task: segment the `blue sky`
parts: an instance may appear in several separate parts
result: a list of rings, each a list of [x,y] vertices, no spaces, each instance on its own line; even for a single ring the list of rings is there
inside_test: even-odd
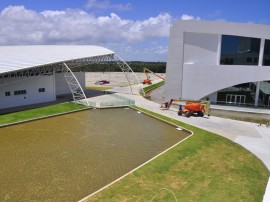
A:
[[[128,1],[112,0],[40,0],[36,1],[32,0],[0,0],[0,45],[29,44],[81,44],[98,45],[106,47],[116,52],[119,56],[128,61],[134,60],[153,61],[166,61],[167,57],[167,50],[169,34],[169,30],[174,20],[206,20],[215,21],[220,20],[224,21],[250,23],[265,24],[270,25],[270,0],[240,0],[172,0],[168,1],[154,0],[132,0]]]

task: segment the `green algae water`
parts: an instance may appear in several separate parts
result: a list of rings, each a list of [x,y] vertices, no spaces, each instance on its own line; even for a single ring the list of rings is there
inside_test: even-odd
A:
[[[187,132],[175,130],[176,128],[131,109],[119,108],[121,109],[89,110],[60,116],[26,123],[8,127],[0,128],[0,158],[1,162],[0,171],[0,180],[1,184],[0,193],[0,201],[77,201],[92,193],[150,159],[189,135]]]

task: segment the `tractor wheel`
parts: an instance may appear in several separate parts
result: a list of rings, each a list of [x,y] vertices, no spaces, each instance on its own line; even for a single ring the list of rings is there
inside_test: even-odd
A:
[[[196,114],[200,117],[203,117],[204,115],[205,114],[201,111],[200,111]]]
[[[192,113],[190,112],[186,112],[185,116],[187,117],[187,118],[191,116]]]

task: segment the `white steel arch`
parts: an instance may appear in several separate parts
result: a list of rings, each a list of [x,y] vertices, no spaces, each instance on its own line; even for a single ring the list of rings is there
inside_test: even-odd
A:
[[[66,68],[66,71],[64,71],[64,76],[66,80],[72,94],[74,102],[78,104],[82,104],[85,105],[90,106],[88,100],[87,100],[84,92],[80,84],[75,76],[68,66],[67,67],[66,63],[63,63]]]
[[[139,80],[136,75],[127,63],[118,56],[115,53],[114,58],[116,59],[114,59],[117,64],[121,69],[125,75],[126,78],[129,84],[132,94],[134,93],[132,89],[132,84],[140,84]]]

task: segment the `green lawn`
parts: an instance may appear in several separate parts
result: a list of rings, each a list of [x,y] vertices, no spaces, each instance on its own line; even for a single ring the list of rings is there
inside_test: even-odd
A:
[[[129,175],[120,181],[92,197],[87,201],[174,201],[173,192],[179,201],[214,202],[218,201],[227,202],[237,202],[241,201],[246,202],[261,202],[263,197],[269,176],[269,172],[260,160],[251,153],[235,143],[218,135],[183,123],[146,110],[140,109],[148,113],[193,131],[195,134],[185,141],[143,167]]]
[[[163,85],[164,85],[165,81],[161,81],[157,83],[156,84],[150,85],[146,87],[143,88],[144,93],[146,93],[150,91]]]
[[[33,119],[42,117],[71,111],[76,110],[87,108],[86,106],[76,104],[72,103],[61,103],[63,104],[58,104],[46,107],[43,107],[29,110],[12,113],[7,114],[3,115],[0,115],[0,125],[2,125],[16,122],[21,121]]]
[[[96,90],[103,91],[107,90],[112,89],[112,87],[104,86],[87,86],[86,89],[89,90]]]

